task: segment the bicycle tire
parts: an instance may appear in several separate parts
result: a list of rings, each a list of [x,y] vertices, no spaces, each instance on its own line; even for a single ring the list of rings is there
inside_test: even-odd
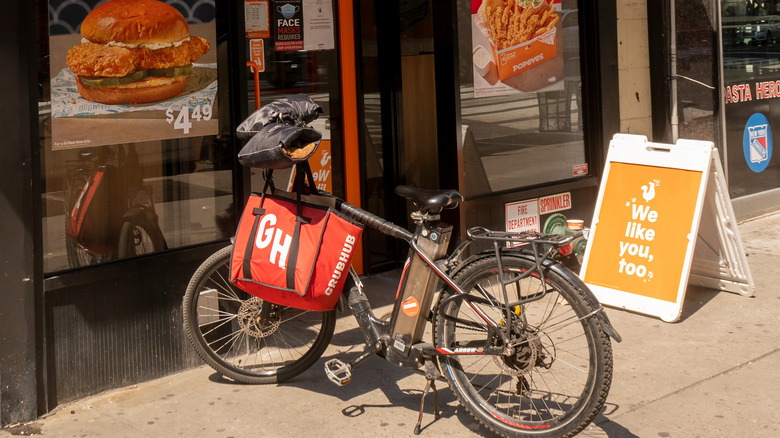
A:
[[[264,301],[233,286],[229,280],[229,264],[233,246],[228,246],[215,253],[202,263],[189,282],[183,301],[183,309],[185,329],[193,346],[201,358],[218,373],[237,382],[252,384],[267,384],[284,382],[304,372],[319,359],[330,342],[334,332],[336,319],[335,310],[320,312],[309,311],[271,304],[266,324],[258,320]]]
[[[450,387],[470,414],[492,431],[507,437],[570,437],[582,431],[598,414],[605,402],[612,379],[612,355],[611,344],[592,308],[581,291],[562,276],[546,267],[547,292],[543,297],[511,309],[514,352],[510,355],[473,355],[445,356],[440,361],[441,369]],[[453,280],[468,294],[484,296],[476,287],[481,286],[485,292],[497,300],[495,305],[468,303],[463,300],[447,300],[454,292],[444,290],[439,301],[444,316],[438,314],[434,323],[434,341],[438,347],[450,348],[487,342],[487,326],[470,306],[475,306],[499,324],[499,330],[506,324],[505,302],[498,280],[498,264],[494,255],[473,261],[459,272]],[[537,274],[507,285],[510,302],[518,298],[514,294],[526,297],[542,291],[542,283]],[[526,273],[535,267],[533,260],[515,256],[502,256],[503,271],[513,275]],[[462,321],[476,321],[470,327]],[[449,319],[458,316],[460,322]]]
[[[118,251],[117,255],[119,259],[124,258],[153,253],[165,249],[165,240],[159,227],[138,216],[134,216],[124,220],[119,234]]]

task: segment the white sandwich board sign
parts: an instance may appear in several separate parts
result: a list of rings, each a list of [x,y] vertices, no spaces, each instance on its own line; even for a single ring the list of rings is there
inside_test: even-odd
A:
[[[650,143],[644,136],[616,134],[610,142],[604,176],[602,180],[580,275],[602,304],[656,316],[667,322],[679,320],[687,284],[693,284],[753,296],[754,285],[740,237],[717,150],[711,141],[680,140],[675,144]]]

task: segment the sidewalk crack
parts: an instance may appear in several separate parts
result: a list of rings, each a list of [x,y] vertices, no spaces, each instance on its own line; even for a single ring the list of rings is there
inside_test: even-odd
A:
[[[641,402],[624,411],[608,417],[600,416],[601,420],[593,421],[597,425],[613,422],[623,416],[640,410],[652,404],[663,400],[698,386],[704,383],[734,372],[760,361],[767,357],[780,352],[780,346],[768,352],[723,371],[710,376],[690,384],[674,391],[651,400]]]

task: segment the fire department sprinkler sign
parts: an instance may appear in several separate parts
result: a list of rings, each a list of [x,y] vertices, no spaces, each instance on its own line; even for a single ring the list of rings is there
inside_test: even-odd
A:
[[[505,205],[506,227],[506,232],[539,232],[540,228],[540,223],[538,203],[538,199],[533,199],[510,203]]]

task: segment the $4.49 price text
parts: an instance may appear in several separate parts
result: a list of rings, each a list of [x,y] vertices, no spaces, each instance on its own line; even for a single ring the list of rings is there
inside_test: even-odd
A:
[[[204,104],[191,108],[188,106],[183,106],[176,114],[176,109],[169,107],[166,111],[166,122],[169,124],[173,124],[174,129],[178,130],[182,130],[184,134],[188,134],[193,125],[193,121],[209,121],[212,117],[212,105],[208,104]]]

